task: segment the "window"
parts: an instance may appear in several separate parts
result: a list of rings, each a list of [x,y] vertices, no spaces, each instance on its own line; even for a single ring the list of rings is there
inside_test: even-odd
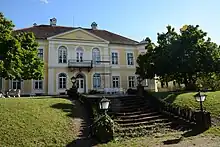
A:
[[[129,84],[128,82],[129,85],[129,88],[134,88],[135,86],[135,76],[129,76],[128,79]]]
[[[134,53],[127,53],[127,64],[130,65],[134,65],[134,63],[133,60],[134,62],[133,54]]]
[[[118,65],[116,64],[118,64],[118,53],[116,52],[112,52],[112,64]]]
[[[99,73],[95,73],[93,76],[93,88],[100,88],[101,86],[101,77]]]
[[[34,89],[43,89],[43,81],[41,80],[34,80]]]
[[[21,89],[21,80],[12,80],[12,89]]]
[[[76,50],[76,58],[77,62],[83,62],[83,49],[80,47],[79,46]]]
[[[62,73],[60,73],[58,77],[59,79],[58,78],[59,84],[58,88],[59,86],[59,89],[65,89],[66,87],[67,82],[67,78],[66,74]]]
[[[61,46],[58,50],[58,63],[67,63],[67,49],[65,47]]]
[[[43,49],[38,49],[38,56],[42,61],[43,59]]]
[[[113,88],[119,88],[120,86],[119,80],[120,80],[119,76],[113,76],[112,79],[113,84]]]
[[[92,51],[92,59],[94,64],[100,64],[100,62],[99,62],[101,57],[100,56],[100,52],[98,48],[94,48]]]
[[[2,90],[2,77],[0,77],[0,90]]]

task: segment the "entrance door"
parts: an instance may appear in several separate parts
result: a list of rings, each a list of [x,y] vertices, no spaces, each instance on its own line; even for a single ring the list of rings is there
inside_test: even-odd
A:
[[[84,78],[78,78],[76,81],[77,86],[79,94],[80,93],[84,93]]]

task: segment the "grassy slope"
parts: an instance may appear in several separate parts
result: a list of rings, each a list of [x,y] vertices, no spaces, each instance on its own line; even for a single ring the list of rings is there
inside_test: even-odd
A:
[[[35,146],[65,146],[74,139],[73,123],[71,118],[67,116],[67,113],[59,109],[51,108],[52,104],[63,103],[67,104],[71,103],[67,100],[56,98],[40,99],[18,98],[12,98],[10,99],[0,99],[0,142],[1,146],[30,146],[28,147]]]
[[[168,102],[183,107],[190,108],[195,110],[200,108],[199,103],[200,102],[196,102],[193,96],[194,94],[195,96],[196,92],[192,92],[179,94],[174,94],[166,92],[159,92],[157,93],[153,93],[153,95],[159,98],[163,99]],[[207,97],[204,103],[203,104],[205,110],[210,112],[212,117],[220,119],[220,91],[215,91],[217,92],[208,92],[204,93],[207,94]],[[218,125],[210,128],[207,132],[208,133],[214,134],[220,136],[220,127],[218,122]]]
[[[174,104],[178,105],[182,107],[190,108],[195,109],[199,109],[199,102],[196,102],[193,96],[194,94],[195,96],[196,92],[192,92],[179,94],[173,94],[165,92],[161,93],[152,93],[157,97],[163,99],[168,102]],[[210,112],[212,116],[219,117],[220,115],[220,91],[215,91],[217,92],[206,92],[207,96],[206,101],[203,103],[204,109]]]

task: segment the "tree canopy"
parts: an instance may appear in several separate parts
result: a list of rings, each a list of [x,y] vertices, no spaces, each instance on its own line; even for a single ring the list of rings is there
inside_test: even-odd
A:
[[[43,76],[43,72],[44,66],[43,62],[38,56],[38,44],[36,41],[33,33],[26,33],[14,34],[13,32],[14,24],[9,20],[4,17],[3,13],[0,13],[0,77],[2,77],[6,79],[25,79],[23,80],[32,79],[41,79]]]
[[[173,27],[167,25],[167,31],[162,33],[157,33],[157,46],[148,38],[146,38],[147,43],[146,48],[147,51],[145,55],[140,55],[137,60],[138,65],[136,69],[136,74],[140,75],[143,79],[150,78],[150,79],[155,77],[156,74],[162,82],[165,81],[167,82],[175,80],[179,83],[183,83],[187,88],[193,88],[189,86],[194,86],[198,78],[202,76],[207,75],[214,72],[219,72],[220,68],[219,67],[220,50],[219,46],[215,43],[211,41],[211,39],[207,37],[207,33],[200,29],[198,25],[186,25],[181,28],[178,34]]]

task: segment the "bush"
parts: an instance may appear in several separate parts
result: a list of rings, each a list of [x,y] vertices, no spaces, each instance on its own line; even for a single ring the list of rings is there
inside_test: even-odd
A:
[[[133,95],[137,94],[137,89],[133,89],[129,88],[126,93],[129,94]]]
[[[88,94],[100,94],[100,92],[96,90],[91,90],[91,92],[90,90]]]
[[[220,88],[220,74],[212,73],[210,74],[208,74],[200,76],[197,80],[197,87],[208,90],[210,89],[211,90],[219,90]]]

